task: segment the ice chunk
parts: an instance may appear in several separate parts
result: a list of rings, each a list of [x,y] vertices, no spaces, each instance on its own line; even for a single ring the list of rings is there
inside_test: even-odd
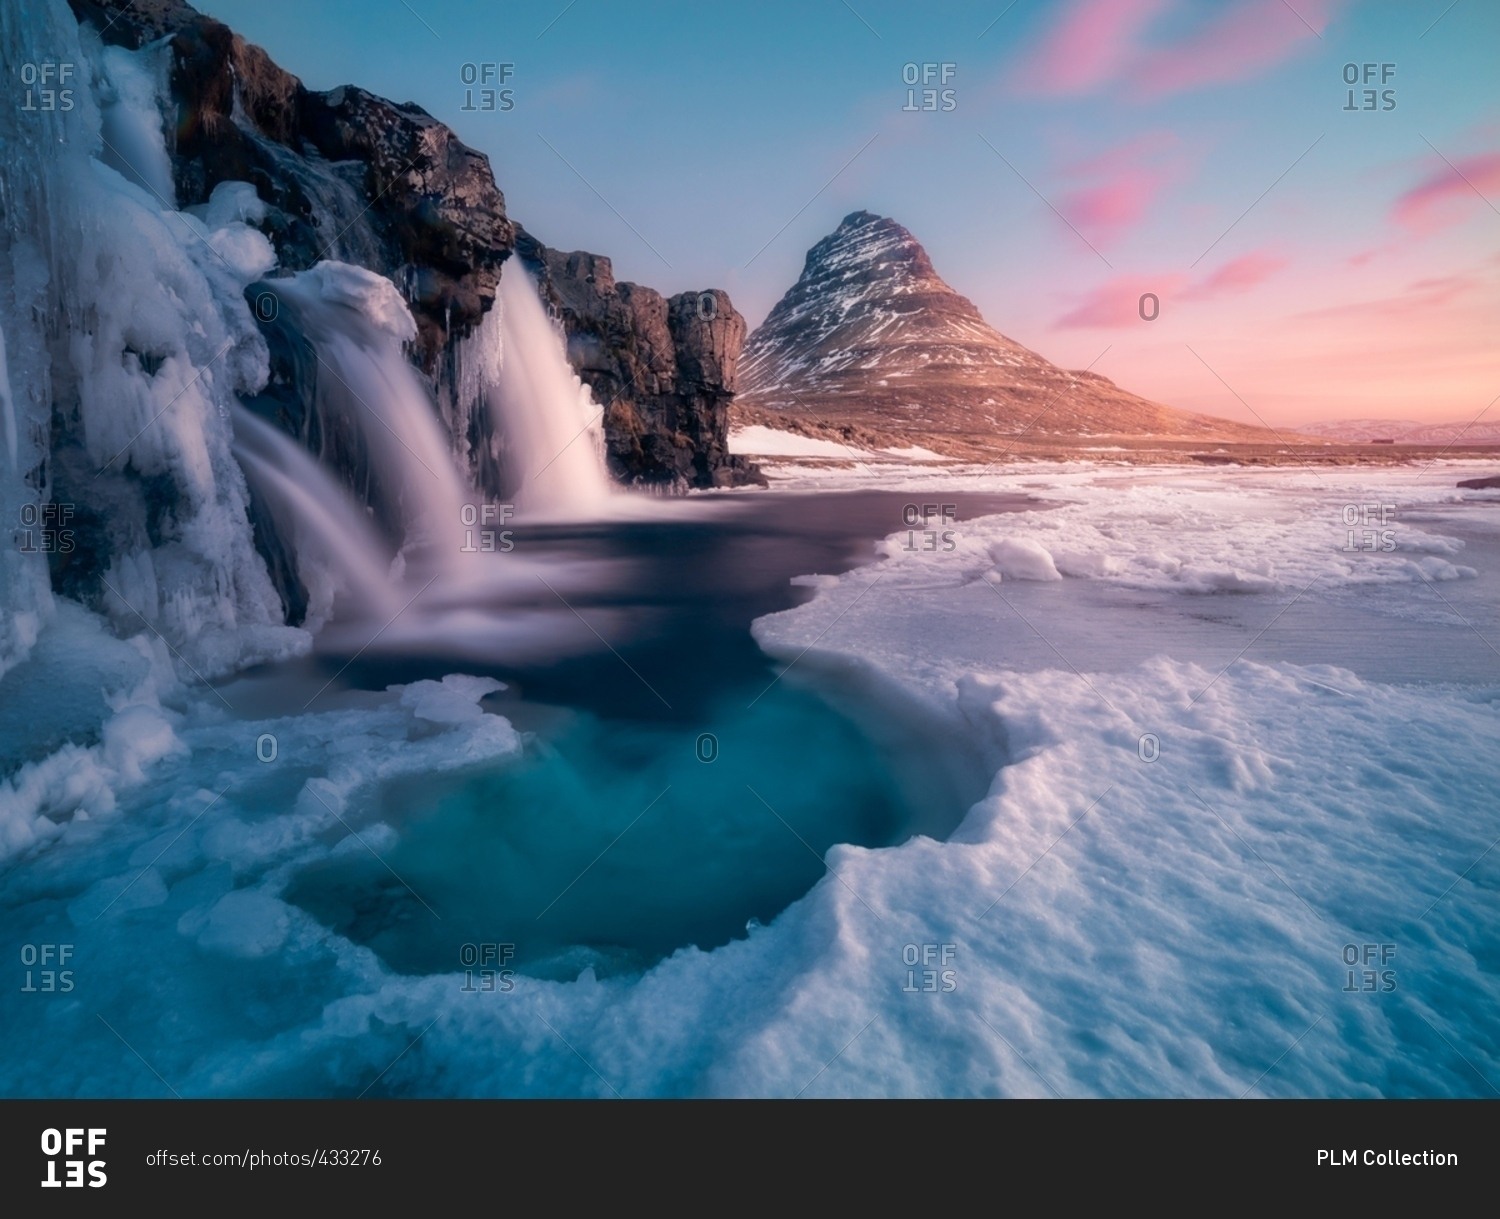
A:
[[[388,278],[364,268],[332,260],[324,260],[300,276],[324,301],[347,306],[357,311],[378,328],[398,340],[408,341],[416,337],[416,324],[399,292]]]
[[[415,682],[405,687],[400,694],[400,702],[418,718],[441,724],[457,724],[480,719],[485,713],[477,704],[484,696],[505,689],[504,684],[494,679],[462,675],[447,675],[439,682],[427,680]]]
[[[196,927],[197,944],[206,950],[240,958],[260,958],[275,952],[286,940],[292,921],[292,910],[282,900],[264,892],[249,890],[236,890],[221,897],[204,916],[191,912],[181,920],[180,929],[189,932]]]
[[[1037,541],[1025,538],[1006,538],[991,545],[988,550],[995,569],[1003,578],[1039,581],[1056,581],[1062,578],[1050,552]]]

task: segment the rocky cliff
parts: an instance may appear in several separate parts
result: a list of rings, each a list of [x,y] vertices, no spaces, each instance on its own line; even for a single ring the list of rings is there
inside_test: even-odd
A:
[[[680,294],[669,299],[649,288],[614,280],[610,259],[592,253],[552,251],[523,230],[518,236],[517,251],[567,331],[569,355],[603,412],[608,460],[613,474],[624,482],[674,482],[698,488],[761,480],[754,467],[727,452],[728,411],[747,325],[722,290]]]
[[[486,413],[456,397],[451,383],[459,345],[492,306],[502,266],[517,247],[517,231],[485,157],[416,105],[394,103],[352,86],[313,92],[226,26],[179,0],[67,0],[80,21],[96,28],[106,43],[136,49],[169,35],[171,117],[168,145],[179,207],[203,203],[221,181],[249,181],[269,208],[261,226],[277,250],[280,270],[297,271],[329,257],[387,274],[400,288],[419,326],[412,357],[429,379],[456,452],[485,494],[502,495]],[[754,469],[728,456],[726,415],[745,325],[721,291],[665,299],[647,287],[614,283],[606,257],[549,251],[527,236],[521,252],[563,321],[576,367],[602,406],[611,471],[622,481],[679,488],[723,485],[755,479]],[[297,411],[312,396],[296,379],[309,371],[280,334],[272,333],[272,399],[262,403],[290,430],[305,437],[309,428]],[[348,471],[346,480],[359,487],[360,471]]]

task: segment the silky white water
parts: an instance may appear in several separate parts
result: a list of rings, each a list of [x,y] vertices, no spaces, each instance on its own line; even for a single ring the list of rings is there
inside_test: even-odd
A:
[[[399,608],[390,578],[391,554],[367,514],[310,454],[285,433],[241,407],[234,408],[235,454],[252,483],[279,512],[278,526],[289,530],[300,574],[326,615],[337,592],[356,598],[356,612],[387,616]]]
[[[611,495],[610,482],[600,450],[600,411],[568,362],[563,337],[547,315],[532,281],[520,267],[513,264],[502,276],[496,305],[500,311],[501,355],[498,378],[487,397],[495,425],[505,436],[514,458],[515,502],[527,515],[576,518],[599,513]]]

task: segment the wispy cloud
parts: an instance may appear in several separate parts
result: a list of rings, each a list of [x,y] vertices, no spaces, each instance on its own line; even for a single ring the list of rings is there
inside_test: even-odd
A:
[[[1265,251],[1254,251],[1250,253],[1228,261],[1179,295],[1182,300],[1208,300],[1248,290],[1257,286],[1288,265],[1288,259]]]
[[[1424,322],[1431,318],[1432,310],[1455,303],[1485,287],[1485,281],[1477,275],[1457,274],[1414,281],[1398,294],[1305,311],[1296,316],[1306,319],[1358,319],[1408,323]]]
[[[1268,72],[1300,54],[1315,49],[1340,0],[1295,0],[1295,9],[1282,0],[1241,0],[1222,8],[1210,22],[1186,38],[1145,51],[1132,65],[1130,76],[1137,87],[1147,96],[1160,96],[1248,80]]]
[[[1113,277],[1084,296],[1073,309],[1057,320],[1055,326],[1059,329],[1085,328],[1116,329],[1142,325],[1142,298],[1148,294],[1156,296],[1158,303],[1168,300],[1185,285],[1187,277],[1179,273],[1161,275],[1129,274]]]
[[[1091,328],[1114,329],[1141,326],[1144,320],[1142,312],[1170,311],[1173,304],[1180,302],[1207,302],[1249,291],[1267,280],[1289,264],[1285,257],[1260,249],[1233,259],[1197,278],[1180,273],[1131,273],[1113,277],[1087,293],[1054,324],[1059,329]],[[1156,296],[1156,303],[1143,305],[1143,296]]]
[[[1122,86],[1122,96],[1153,98],[1252,79],[1313,48],[1345,0],[1233,0],[1217,6],[1210,17],[1193,25],[1191,12],[1182,0],[1073,0],[1013,73],[1011,83],[1018,91],[1033,95],[1082,96],[1113,86]]]
[[[1392,208],[1392,220],[1414,232],[1428,233],[1466,221],[1475,209],[1483,209],[1487,201],[1493,209],[1500,203],[1500,152],[1487,152],[1451,161],[1441,161],[1421,181],[1398,198]]]
[[[1178,142],[1170,132],[1149,132],[1104,153],[1063,167],[1062,176],[1081,183],[1061,196],[1059,209],[1093,240],[1105,243],[1117,240],[1144,221],[1164,188],[1181,176],[1177,162],[1171,155]]]
[[[1073,0],[1036,50],[1026,59],[1015,80],[1024,91],[1045,94],[1080,94],[1092,92],[1118,78],[1138,52],[1138,44],[1147,27],[1172,4],[1172,0]]]

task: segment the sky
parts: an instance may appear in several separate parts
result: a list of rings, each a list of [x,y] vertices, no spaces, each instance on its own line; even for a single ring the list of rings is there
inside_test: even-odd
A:
[[[225,21],[314,89],[352,82],[399,101],[415,101],[489,156],[511,215],[550,246],[609,254],[618,276],[669,292],[724,287],[753,328],[798,276],[808,247],[861,207],[899,220],[925,245],[939,273],[1000,331],[1064,367],[1093,369],[1136,393],[1179,407],[1277,427],[1346,417],[1457,421],[1500,419],[1500,72],[1500,5],[1490,0],[925,0],[760,0],[734,4],[687,0],[200,0],[197,7]]]

